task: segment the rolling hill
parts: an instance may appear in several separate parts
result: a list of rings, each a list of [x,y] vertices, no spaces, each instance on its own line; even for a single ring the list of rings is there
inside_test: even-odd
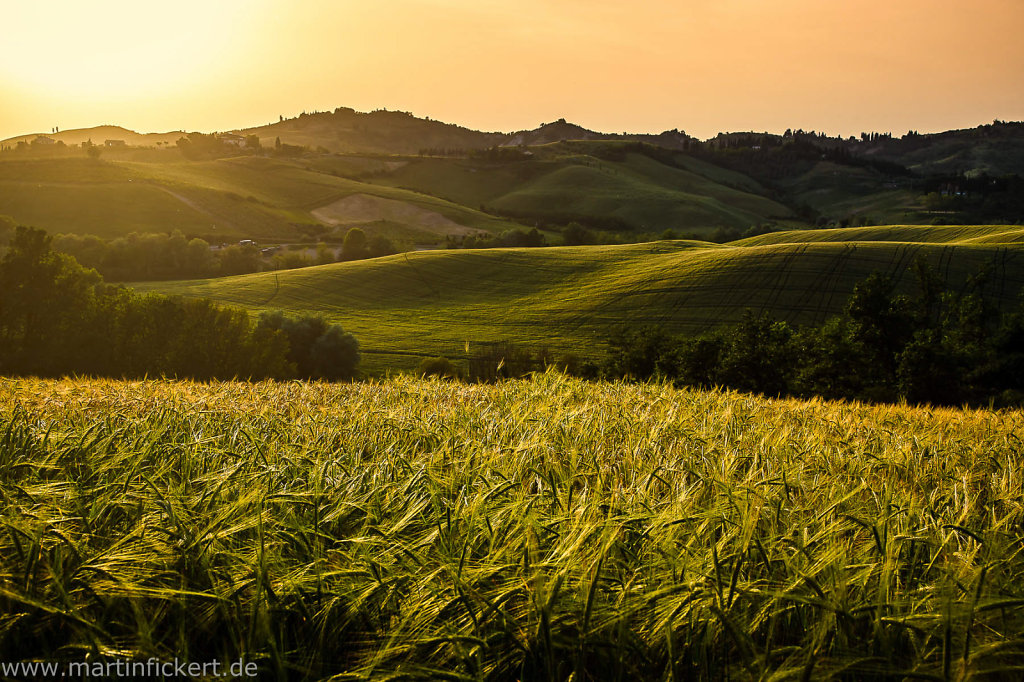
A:
[[[764,311],[794,323],[817,323],[842,310],[855,284],[876,270],[893,274],[907,292],[913,287],[912,263],[925,257],[954,288],[987,264],[994,267],[988,294],[1001,307],[1014,306],[1024,283],[1024,248],[1012,230],[1004,243],[989,226],[962,228],[959,240],[944,234],[933,241],[846,241],[840,230],[835,241],[805,239],[802,232],[781,233],[763,243],[752,240],[724,246],[686,240],[615,246],[440,251],[402,254],[373,260],[211,280],[136,285],[139,290],[205,297],[257,311],[276,309],[323,314],[353,332],[362,344],[367,371],[413,367],[422,356],[444,355],[456,359],[465,357],[475,343],[509,340],[522,345],[590,356],[602,353],[608,333],[625,326],[656,325],[675,333],[696,333],[715,325],[737,321],[747,309]],[[912,229],[894,226],[891,235]]]
[[[299,116],[263,126],[234,131],[244,135],[258,135],[263,146],[272,147],[278,138],[285,144],[322,148],[332,152],[351,153],[416,154],[425,149],[448,150],[481,149],[502,143],[505,138],[504,134],[480,132],[455,125],[416,117],[406,112],[381,110],[366,113],[340,106],[332,112],[303,113]]]
[[[97,145],[102,145],[108,140],[116,140],[124,142],[127,146],[143,146],[172,145],[186,133],[179,131],[172,131],[161,133],[139,133],[114,124],[87,128],[65,130],[55,133],[33,133],[13,137],[0,141],[0,146],[15,147],[21,142],[30,143],[40,136],[48,137],[55,142],[61,142],[69,146],[77,146],[85,142],[91,142]]]
[[[733,242],[733,246],[761,246],[774,244],[820,242],[899,242],[933,244],[1001,244],[1010,245],[1024,242],[1024,225],[974,225],[932,226],[910,225],[879,226],[809,230],[797,230],[761,235]]]
[[[660,232],[669,229],[708,234],[716,228],[725,227],[744,230],[755,224],[773,221],[798,221],[791,208],[767,197],[768,191],[757,183],[678,153],[667,160],[654,157],[647,148],[627,142],[578,142],[545,145],[508,160],[431,158],[415,159],[373,179],[376,184],[404,187],[526,221],[538,220],[563,225],[573,220],[603,227],[631,231]]]
[[[357,225],[402,240],[436,242],[448,233],[497,232],[520,227],[515,221],[484,214],[479,210],[399,188],[380,186],[320,171],[299,161],[248,155],[205,161],[187,161],[175,150],[155,152],[156,157],[139,162],[130,152],[106,154],[100,160],[71,156],[55,158],[0,158],[0,215],[56,233],[94,234],[108,239],[134,232],[168,232],[175,230],[215,243],[245,238],[286,242],[343,236],[348,226]],[[390,209],[350,212],[337,203],[353,196],[372,197]],[[438,229],[438,223],[450,224],[451,229]],[[396,203],[405,211],[393,210]]]
[[[1000,122],[968,130],[895,138],[885,133],[845,139],[810,133],[724,133],[703,142],[675,129],[658,134],[611,134],[592,131],[562,119],[514,134],[482,132],[394,111],[359,112],[340,107],[332,112],[315,112],[236,132],[261,139],[262,149],[242,149],[223,144],[211,154],[183,156],[175,144],[183,133],[141,134],[112,126],[66,131],[47,136],[63,144],[17,145],[35,138],[32,134],[0,142],[0,214],[51,231],[115,237],[133,231],[180,231],[215,242],[252,238],[278,243],[338,238],[352,225],[411,244],[444,244],[446,237],[540,226],[555,231],[571,222],[620,234],[627,241],[668,231],[706,239],[721,229],[739,232],[768,222],[787,229],[812,225],[1024,221],[1020,178],[1008,173],[1024,173],[1024,125]],[[128,146],[102,147],[100,160],[85,158],[85,151],[72,145],[88,140],[123,139]]]
[[[923,135],[914,134],[896,138],[883,138],[864,144],[860,154],[866,158],[874,158],[897,162],[918,173],[969,174],[984,173],[994,176],[1010,174],[1024,175],[1024,123],[996,121],[970,129],[955,130]]]
[[[751,180],[687,157],[665,163],[644,153],[630,152],[628,142],[553,144],[495,162],[486,157],[450,158],[318,154],[295,157],[238,153],[224,158],[187,160],[176,149],[152,150],[142,157],[137,150],[105,150],[101,159],[84,158],[84,152],[40,159],[12,152],[0,154],[0,214],[54,233],[94,234],[108,239],[132,232],[167,232],[175,230],[216,243],[246,238],[280,242],[341,238],[352,225],[408,243],[443,243],[446,237],[482,233],[494,234],[531,225],[564,225],[574,220],[614,231],[659,233],[667,229],[706,234],[724,226],[742,231],[759,222],[796,220],[790,208],[766,196],[767,190]]]

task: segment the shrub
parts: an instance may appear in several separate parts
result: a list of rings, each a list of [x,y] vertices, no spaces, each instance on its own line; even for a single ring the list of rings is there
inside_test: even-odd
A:
[[[426,358],[419,363],[416,370],[416,374],[421,377],[435,377],[451,379],[458,379],[460,374],[457,367],[446,357],[441,356],[432,358]]]

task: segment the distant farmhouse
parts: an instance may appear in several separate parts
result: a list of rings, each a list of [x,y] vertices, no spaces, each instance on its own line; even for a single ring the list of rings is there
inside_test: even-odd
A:
[[[49,137],[40,135],[33,140],[31,144],[35,146],[46,146],[55,144],[55,140]]]
[[[126,141],[117,139],[107,139],[104,143],[106,147],[126,147]]]
[[[242,148],[247,147],[246,138],[243,136],[231,133],[222,133],[218,138],[223,144],[227,144]]]

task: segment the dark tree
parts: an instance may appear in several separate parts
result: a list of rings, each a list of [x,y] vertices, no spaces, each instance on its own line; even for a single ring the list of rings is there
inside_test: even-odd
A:
[[[775,320],[765,315],[755,316],[751,311],[747,311],[740,323],[732,327],[721,350],[719,374],[722,384],[741,390],[773,396],[786,395],[790,390],[790,380],[797,365],[798,355],[793,339],[793,331],[787,323]]]
[[[49,237],[41,230],[19,227],[0,265],[0,374],[58,376],[66,373],[125,377],[162,376],[207,379],[255,378],[295,376],[285,356],[287,342],[284,334],[270,330],[255,330],[246,312],[219,306],[207,300],[138,295],[128,290],[107,287],[95,271],[81,267],[72,257],[51,251]]]
[[[361,228],[353,227],[348,230],[343,241],[341,258],[346,261],[363,259],[367,257],[367,239],[365,233]]]
[[[283,332],[289,341],[288,359],[295,364],[300,377],[335,381],[355,378],[360,358],[358,344],[353,336],[345,332],[340,325],[330,324],[321,316],[308,315],[298,318],[288,318],[280,311],[263,313],[256,328]]]

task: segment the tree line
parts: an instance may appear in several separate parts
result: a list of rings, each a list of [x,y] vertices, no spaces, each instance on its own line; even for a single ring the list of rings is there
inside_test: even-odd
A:
[[[583,358],[570,352],[557,356],[543,348],[533,351],[507,341],[475,344],[463,368],[445,357],[426,358],[416,370],[419,375],[484,382],[520,377],[550,368],[589,379],[633,380],[666,379],[677,385],[703,388],[724,387],[768,396],[837,399],[943,405],[1024,406],[1024,298],[1016,311],[1000,312],[984,295],[987,277],[983,272],[969,279],[962,291],[949,290],[924,260],[915,264],[916,294],[899,294],[894,277],[877,273],[857,284],[844,312],[815,327],[802,327],[748,310],[738,323],[715,328],[697,336],[672,335],[657,327],[621,329],[610,337],[604,359]]]
[[[843,314],[832,318],[819,327],[796,327],[780,320],[748,311],[740,322],[690,338],[674,337],[656,329],[624,330],[611,339],[604,375],[640,379],[662,376],[680,385],[703,387],[720,386],[773,396],[813,397],[942,405],[1019,405],[1024,403],[1024,305],[1014,312],[1002,313],[984,297],[985,273],[972,277],[961,292],[947,289],[925,261],[915,264],[917,291],[914,295],[899,294],[893,277],[876,273],[857,284]]]
[[[358,342],[341,328],[313,315],[293,320],[280,313],[267,313],[254,322],[244,310],[217,305],[209,300],[139,294],[124,288],[107,285],[96,271],[82,266],[73,257],[53,251],[50,236],[41,230],[18,226],[0,262],[0,375],[66,376],[80,375],[134,378],[160,376],[201,380],[220,379],[298,378],[344,380],[356,377],[359,358]]]
[[[214,249],[202,238],[188,238],[178,230],[168,233],[134,233],[107,241],[93,235],[59,234],[52,241],[53,250],[71,255],[82,265],[96,270],[108,281],[149,281],[208,278],[273,270],[291,269],[335,262],[339,260],[357,260],[396,253],[396,247],[385,237],[378,235],[368,238],[360,228],[350,228],[340,248],[323,242],[318,243],[312,256],[299,251],[277,249],[267,256],[254,244],[234,244]]]

